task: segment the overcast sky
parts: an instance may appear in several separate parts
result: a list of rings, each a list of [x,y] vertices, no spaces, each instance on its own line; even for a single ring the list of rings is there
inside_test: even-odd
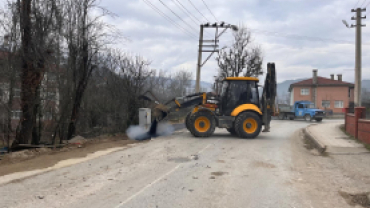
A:
[[[217,19],[232,24],[242,24],[248,27],[252,32],[255,45],[260,45],[263,51],[265,69],[268,62],[276,62],[278,80],[279,82],[289,79],[312,77],[312,69],[319,69],[319,76],[329,77],[331,73],[342,73],[344,80],[353,82],[354,78],[355,46],[355,29],[347,29],[342,22],[344,18],[349,24],[353,23],[350,18],[355,14],[350,12],[358,0],[204,0],[215,17],[208,11],[202,0],[160,0],[184,20],[186,24],[177,17],[158,0],[101,0],[101,5],[116,14],[116,18],[107,18],[109,22],[119,28],[129,41],[122,41],[113,46],[135,54],[139,54],[152,61],[151,67],[155,69],[161,69],[171,72],[182,69],[191,71],[195,77],[197,59],[199,28],[199,22],[204,23],[208,21],[213,22]],[[369,27],[363,27],[363,79],[370,79],[370,31]],[[202,81],[212,82],[217,74],[217,66],[214,55],[203,68],[201,74]],[[168,16],[179,25],[189,31],[192,35],[173,25],[149,6],[145,1],[150,1],[153,5]],[[232,38],[230,30],[220,38],[221,47],[231,43]],[[370,14],[370,0],[359,0],[358,6],[369,4],[368,10]],[[181,2],[195,17],[188,15],[180,6],[177,1]],[[200,13],[192,6],[191,1],[200,12]],[[364,20],[365,25],[370,20]]]
[[[331,73],[342,73],[345,81],[353,81],[354,75],[355,45],[354,47],[355,29],[347,29],[342,22],[343,18],[351,24],[351,10],[358,0],[204,0],[218,20],[233,24],[243,24],[251,29],[255,44],[262,47],[264,55],[264,69],[268,62],[275,62],[278,70],[278,81],[312,76],[312,69],[319,68],[319,76],[329,77]],[[197,60],[199,24],[195,23],[188,14],[184,12],[175,0],[161,0],[166,5],[187,22],[187,25],[178,18],[158,0],[150,0],[151,3],[177,23],[195,35],[193,38],[185,32],[172,24],[147,5],[143,0],[102,0],[101,4],[119,16],[109,21],[117,26],[130,41],[125,42],[117,46],[133,53],[140,54],[152,61],[152,68],[173,71],[181,69],[189,70],[195,74]],[[179,0],[200,22],[215,22],[215,19],[201,0],[191,0],[198,10],[204,15],[206,19],[190,4],[189,0]],[[369,64],[370,50],[369,27],[364,27],[363,32],[363,78],[370,79]],[[213,82],[217,67],[214,57],[202,68],[201,77],[203,81]],[[231,42],[231,31],[221,37],[221,47]],[[367,6],[370,0],[360,0],[359,5]]]

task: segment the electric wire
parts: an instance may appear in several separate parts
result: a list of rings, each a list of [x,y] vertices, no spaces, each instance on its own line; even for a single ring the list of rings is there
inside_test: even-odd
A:
[[[165,14],[159,9],[147,0],[143,0],[144,4],[145,3],[164,18],[175,26],[181,29],[188,34],[191,38],[195,38],[196,41],[197,39],[197,37],[192,33],[187,30],[180,25],[178,24],[173,20]]]
[[[218,23],[218,20],[214,14],[210,9],[207,4],[206,4],[204,0],[202,0],[203,3],[211,14],[215,19]]]
[[[197,10],[199,14],[202,14],[200,15],[204,17],[203,18],[209,22],[210,22],[198,9],[192,2],[191,0],[188,0],[191,5]]]
[[[367,0],[364,0],[360,7],[361,7],[365,4]]]
[[[360,1],[361,0],[358,0],[356,4],[355,4],[353,8],[356,9],[356,7]]]
[[[172,0],[184,13],[184,14],[189,16],[192,21],[197,25],[201,24],[201,20],[200,22],[199,19],[196,18],[190,11],[186,9],[181,2],[178,1],[180,0]],[[206,34],[212,37],[213,35],[211,34],[207,31],[204,32],[208,33]]]
[[[185,21],[176,13],[170,8],[161,0],[158,1],[169,10],[171,10],[169,11],[173,14],[183,22],[189,27],[193,30],[195,30],[197,34],[197,30],[195,29]]]
[[[286,38],[300,40],[312,41],[329,42],[334,42],[337,44],[345,44],[352,45],[355,44],[349,41],[332,39],[328,38],[322,38],[309,36],[305,36],[292,34],[287,34],[276,32],[268,31],[264,30],[254,29],[249,28],[249,30],[256,33],[260,33],[268,36],[272,36],[277,37]],[[362,44],[365,45],[370,45],[368,44]],[[228,41],[232,41],[234,40],[230,40]]]

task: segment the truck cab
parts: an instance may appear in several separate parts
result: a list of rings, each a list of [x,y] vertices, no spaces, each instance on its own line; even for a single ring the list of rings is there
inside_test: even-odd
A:
[[[324,118],[325,114],[323,110],[317,109],[313,103],[309,101],[296,101],[294,104],[293,108],[295,116],[295,118],[303,118],[308,121],[315,120],[319,122]]]

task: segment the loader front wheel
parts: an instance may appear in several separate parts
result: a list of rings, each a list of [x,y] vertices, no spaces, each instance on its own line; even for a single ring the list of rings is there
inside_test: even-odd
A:
[[[205,112],[200,111],[202,112],[197,112],[190,116],[190,126],[189,124],[190,132],[194,135],[192,136],[201,137],[207,137],[211,136],[214,132],[215,130],[216,122],[214,116],[209,112]]]
[[[191,112],[189,112],[186,117],[185,121],[185,125],[188,130],[190,131],[190,120]]]
[[[260,134],[262,126],[262,122],[259,116],[256,114],[252,112],[245,112],[241,114],[240,114],[235,121],[235,127],[234,127],[236,132],[239,137],[251,139],[255,138]]]

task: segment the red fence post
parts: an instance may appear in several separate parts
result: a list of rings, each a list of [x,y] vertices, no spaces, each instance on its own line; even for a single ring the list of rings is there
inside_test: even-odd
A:
[[[347,118],[347,114],[349,113],[349,109],[351,109],[347,107],[347,108],[342,109],[344,110],[344,114],[345,118],[344,116],[345,121],[345,125],[344,128],[346,132],[347,130],[347,121],[348,123]]]
[[[358,138],[358,120],[364,118],[366,118],[366,108],[364,107],[355,107],[355,138]]]

